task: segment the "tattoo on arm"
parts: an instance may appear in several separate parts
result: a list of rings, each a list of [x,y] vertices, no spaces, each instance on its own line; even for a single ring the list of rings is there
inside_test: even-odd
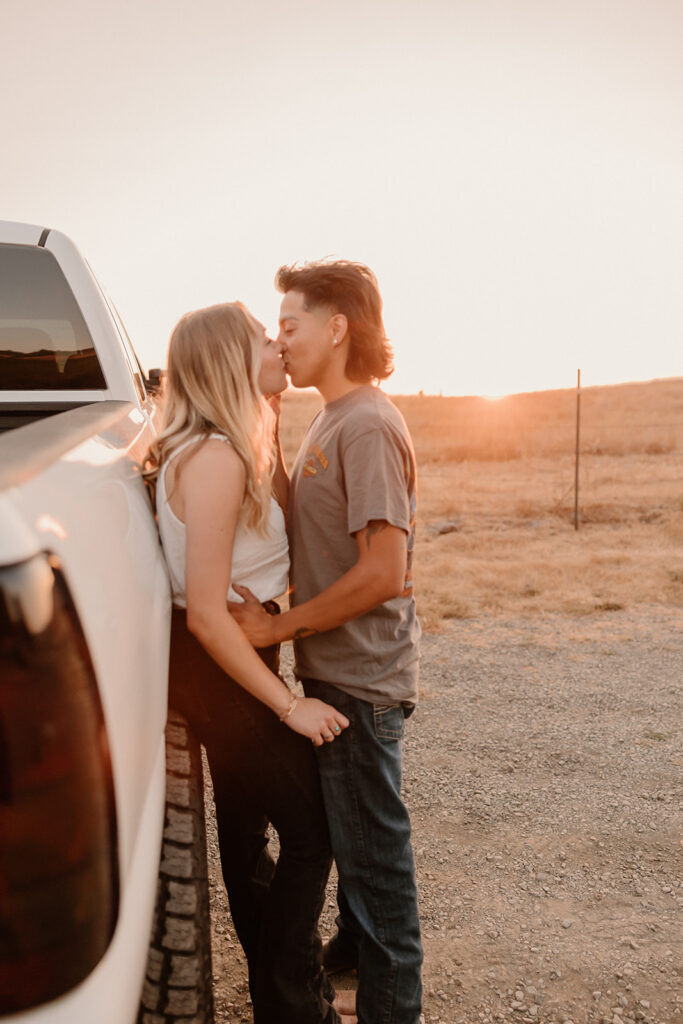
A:
[[[371,521],[366,528],[366,538],[368,546],[369,547],[373,538],[387,529],[388,523],[383,520],[379,520],[375,521]]]
[[[304,626],[297,629],[292,639],[295,640],[311,636],[317,634],[319,631],[313,628]]]

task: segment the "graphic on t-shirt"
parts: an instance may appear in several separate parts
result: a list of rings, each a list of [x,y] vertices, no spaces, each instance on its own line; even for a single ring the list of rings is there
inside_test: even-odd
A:
[[[303,475],[306,477],[316,476],[318,472],[316,464],[316,459],[324,472],[328,467],[329,461],[320,447],[316,444],[309,449],[304,460]]]

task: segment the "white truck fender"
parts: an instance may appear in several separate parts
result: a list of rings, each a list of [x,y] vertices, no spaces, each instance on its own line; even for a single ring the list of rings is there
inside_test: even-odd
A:
[[[0,531],[0,565],[7,565],[25,561],[40,553],[41,549],[38,539],[15,507],[11,497],[11,492],[0,493],[0,522],[2,522],[2,531]]]

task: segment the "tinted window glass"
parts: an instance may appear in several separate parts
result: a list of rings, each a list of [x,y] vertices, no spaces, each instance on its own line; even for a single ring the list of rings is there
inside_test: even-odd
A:
[[[47,390],[104,389],[106,384],[90,335],[71,290],[53,254],[40,247],[0,244],[0,387],[7,390]]]

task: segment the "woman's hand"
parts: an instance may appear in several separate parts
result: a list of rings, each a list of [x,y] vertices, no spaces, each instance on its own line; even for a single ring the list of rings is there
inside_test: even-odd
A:
[[[297,697],[295,706],[283,721],[296,732],[312,740],[314,746],[321,746],[326,742],[330,743],[342,733],[350,724],[348,718],[333,707],[316,698]]]
[[[243,631],[254,648],[263,648],[268,647],[278,642],[275,636],[274,627],[274,617],[268,614],[255,596],[249,589],[235,583],[232,588],[244,599],[244,603],[228,602],[228,610]]]

